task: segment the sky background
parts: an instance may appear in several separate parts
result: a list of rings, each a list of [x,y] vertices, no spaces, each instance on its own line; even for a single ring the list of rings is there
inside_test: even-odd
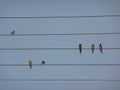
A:
[[[0,17],[4,16],[7,17],[11,16],[12,17],[23,17],[51,16],[74,16],[105,15],[113,15],[120,14],[120,0],[0,0]],[[0,34],[10,34],[11,31],[16,31],[16,34],[42,34],[55,33],[53,34],[60,33],[99,33],[120,32],[120,17],[103,17],[101,18],[59,18],[50,19],[46,18],[42,19],[38,18],[0,18]],[[79,50],[51,50],[47,51],[41,50],[24,50],[6,51],[0,50],[0,64],[28,64],[29,59],[33,60],[33,64],[39,64],[43,60],[45,60],[47,64],[120,64],[120,50],[103,50],[103,54],[100,53],[98,49],[93,55],[90,50],[83,50],[82,54],[79,53]],[[38,66],[33,66],[32,70],[27,66],[18,66],[12,67],[0,66],[0,79],[107,79],[120,80],[120,67],[118,66],[76,66],[75,67],[71,66],[50,66],[46,66],[42,67]],[[83,48],[90,48],[93,43],[97,49],[101,42],[104,48],[120,48],[120,35],[79,35],[75,36],[6,36],[0,37],[0,48],[78,48],[79,43],[83,44]],[[0,90],[49,90],[102,90],[120,90],[120,82],[92,81],[77,81],[79,82],[73,81],[63,81],[59,82],[59,81],[54,82],[48,81],[43,82],[41,81],[0,81]]]

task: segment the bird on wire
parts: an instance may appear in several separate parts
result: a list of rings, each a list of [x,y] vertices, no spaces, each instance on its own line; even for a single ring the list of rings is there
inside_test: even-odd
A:
[[[44,60],[40,63],[43,65],[47,64],[46,63]]]
[[[91,46],[92,53],[94,53],[95,45],[93,43]]]
[[[102,54],[103,52],[103,48],[102,44],[99,44],[99,49]]]
[[[29,62],[30,69],[32,69],[32,61],[30,59]]]
[[[79,44],[79,50],[81,54],[82,52],[82,44]]]
[[[13,31],[12,30],[11,35],[15,35],[15,31]]]

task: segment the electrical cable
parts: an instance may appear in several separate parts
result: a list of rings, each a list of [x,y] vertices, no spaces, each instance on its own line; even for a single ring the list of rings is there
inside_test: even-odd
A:
[[[79,48],[0,48],[0,50],[79,50]],[[120,48],[103,48],[103,50],[120,50]],[[91,50],[91,48],[81,48],[84,50]],[[94,49],[98,49],[100,48],[96,48]]]
[[[74,81],[72,82],[76,81],[74,82],[79,81],[95,81],[104,82],[102,81],[107,82],[120,82],[120,80],[106,79],[0,79],[0,81]]]
[[[87,16],[89,15],[79,16],[0,16],[0,18],[8,18],[6,19],[10,18],[14,19],[12,18],[21,18],[19,19],[24,18],[28,18],[33,19],[37,18],[38,20],[38,18],[42,19],[46,19],[59,18],[59,19],[62,18],[96,18],[109,17],[120,17],[120,15],[118,14],[114,15],[91,15]]]
[[[78,35],[76,36],[81,35],[120,35],[120,32],[111,32],[107,33],[65,33],[67,34],[63,33],[59,34],[58,33],[56,34],[50,33],[52,34],[16,34],[12,35],[10,34],[0,34],[0,36],[70,36],[75,35],[73,36]]]
[[[45,65],[41,64],[32,64],[32,66],[120,66],[120,64],[43,64]],[[0,64],[0,66],[29,66],[29,64]]]

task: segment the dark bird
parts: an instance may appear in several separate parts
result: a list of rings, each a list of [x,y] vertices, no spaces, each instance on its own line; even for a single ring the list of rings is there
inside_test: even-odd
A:
[[[45,61],[42,61],[41,63],[42,65],[46,64]]]
[[[91,46],[92,53],[94,53],[95,45],[93,43]]]
[[[30,69],[32,69],[32,61],[30,59],[29,62]]]
[[[11,35],[14,35],[15,33],[15,31],[13,31],[12,30]]]
[[[82,52],[82,44],[79,44],[79,50],[81,54]]]
[[[102,54],[103,52],[103,48],[102,44],[99,44],[99,49]]]

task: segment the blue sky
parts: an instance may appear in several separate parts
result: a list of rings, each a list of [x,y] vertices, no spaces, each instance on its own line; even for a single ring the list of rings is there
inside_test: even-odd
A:
[[[40,16],[74,16],[105,15],[113,15],[120,14],[120,0],[0,0],[0,16],[11,16],[20,17],[29,16],[33,17]],[[25,19],[16,18],[12,19],[12,18],[7,19],[5,18],[0,18],[0,34],[10,34],[11,31],[15,30],[17,34],[31,34],[66,33],[95,33],[116,32],[120,32],[120,17],[104,17],[100,18],[65,18],[43,19],[23,18]],[[93,55],[90,50],[84,50],[80,56],[79,50],[72,50],[68,51],[56,50],[51,51],[37,50],[28,50],[30,51],[23,50],[19,51],[0,51],[0,64],[27,64],[30,58],[33,62],[33,64],[39,64],[43,59],[49,64],[120,64],[120,54],[119,50],[104,50],[102,55],[97,49]],[[47,66],[43,67],[37,66],[33,66],[32,70],[28,69],[30,68],[26,66],[8,67],[0,67],[0,79],[111,79],[120,80],[120,67],[114,66],[116,67],[108,66],[110,67],[105,66],[105,67],[98,66],[88,67],[90,66],[63,67],[59,66],[55,67],[51,67]],[[78,48],[80,42],[84,48],[90,48],[94,42],[96,49],[101,42],[104,48],[119,48],[120,44],[119,35],[91,35],[87,36],[85,35],[81,36],[76,36],[21,36],[23,37],[18,36],[14,36],[0,37],[0,48]],[[34,90],[32,89],[41,90],[74,90],[72,89],[79,90],[102,90],[100,89],[107,90],[105,89],[114,90],[120,90],[120,82],[103,82],[95,81],[81,82],[83,81],[75,82],[58,82],[60,81],[52,82],[48,81],[44,82],[40,81],[35,82],[35,81],[30,82],[26,81],[11,81],[0,81],[0,90]]]

